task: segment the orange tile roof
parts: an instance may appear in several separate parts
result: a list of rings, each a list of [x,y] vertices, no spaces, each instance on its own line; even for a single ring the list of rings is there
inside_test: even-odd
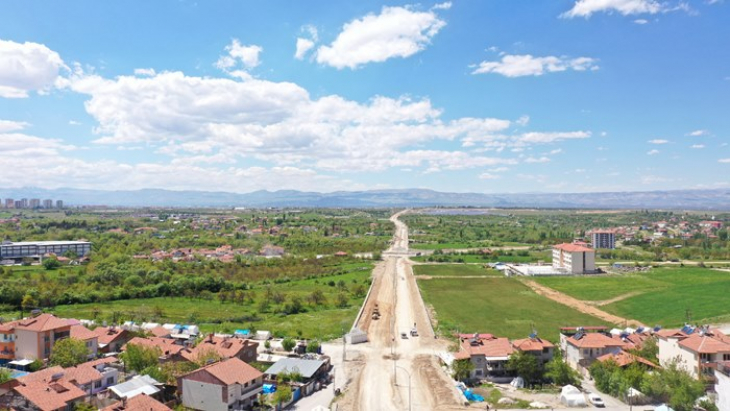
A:
[[[28,383],[22,383],[14,388],[16,392],[31,402],[42,411],[53,411],[61,409],[65,410],[70,402],[81,399],[87,394],[69,382],[61,380],[52,382],[37,381]]]
[[[36,382],[44,382],[50,381],[53,375],[63,373],[64,369],[59,366],[55,366],[48,368],[27,374],[27,375],[17,378],[18,382],[25,384]]]
[[[565,340],[572,345],[579,348],[595,348],[618,347],[624,347],[626,344],[619,339],[612,338],[600,333],[586,333],[580,340],[576,340],[573,335]]]
[[[172,409],[143,393],[133,397],[123,402],[121,401],[102,409],[101,411],[172,411]]]
[[[244,384],[263,376],[262,372],[239,359],[234,357],[226,360],[208,365],[185,375],[179,378],[183,379],[196,373],[204,372],[211,375],[226,385],[239,384]]]
[[[545,348],[552,348],[555,346],[551,342],[537,338],[527,338],[523,339],[514,340],[512,343],[515,349],[522,351],[541,351]]]
[[[508,357],[514,352],[514,348],[507,338],[493,338],[491,339],[479,339],[477,345],[471,345],[470,339],[462,340],[461,345],[461,352],[465,352],[469,354],[469,356],[482,355],[486,357]]]
[[[641,363],[653,368],[657,368],[657,365],[647,360],[642,357],[631,354],[623,351],[623,350],[616,354],[606,354],[597,358],[597,360],[603,362],[607,361],[611,359],[617,363],[619,367],[624,367],[636,362]]]
[[[659,337],[665,339],[670,337],[675,338],[686,338],[688,335],[680,330],[676,329],[664,329],[654,333]]]
[[[253,341],[237,338],[223,338],[214,336],[212,337],[207,337],[191,350],[184,350],[180,353],[184,358],[190,361],[195,361],[200,355],[212,350],[216,352],[222,359],[225,359],[238,356],[240,352],[248,347],[253,347],[254,352],[259,343]]]
[[[129,333],[125,330],[118,327],[97,327],[92,331],[98,338],[99,345],[100,344],[108,345],[118,339],[123,338]]]
[[[84,341],[92,339],[97,338],[96,334],[84,326],[79,324],[71,326],[70,332],[70,337]]]
[[[562,250],[568,252],[595,252],[595,250],[590,248],[575,244],[565,243],[561,244],[560,244],[553,246],[553,248]]]
[[[679,345],[698,353],[716,354],[717,353],[730,353],[730,337],[728,337],[718,330],[713,330],[712,332],[701,335],[696,332],[690,335],[686,338],[678,342]]]
[[[152,334],[156,337],[162,337],[169,336],[172,332],[161,326],[157,326],[147,331]]]
[[[70,326],[69,320],[58,318],[51,314],[42,314],[36,317],[25,319],[19,322],[16,326],[17,329],[39,332],[48,331]]]
[[[164,338],[152,337],[145,338],[139,337],[135,337],[126,344],[123,349],[127,346],[131,344],[140,345],[147,347],[158,347],[161,351],[161,355],[166,356],[178,354],[182,350],[186,348],[181,345],[175,344],[175,340],[168,339]]]

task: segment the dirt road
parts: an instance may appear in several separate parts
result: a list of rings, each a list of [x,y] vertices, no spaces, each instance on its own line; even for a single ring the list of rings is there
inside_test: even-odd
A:
[[[525,279],[521,281],[537,293],[576,310],[593,316],[616,325],[626,325],[635,327],[644,326],[639,322],[632,319],[628,319],[605,312],[596,306],[584,301],[579,300],[551,288],[542,285],[534,281]]]
[[[408,228],[398,218],[402,212],[390,218],[396,226],[393,244],[387,253],[386,261],[380,263],[373,272],[373,287],[358,326],[368,333],[369,342],[348,347],[349,353],[353,360],[346,362],[346,368],[350,365],[351,382],[338,402],[339,409],[359,411],[380,410],[458,410],[466,409],[458,404],[460,400],[452,382],[439,365],[435,352],[446,350],[446,343],[435,338],[408,259]],[[370,316],[376,303],[382,316],[374,321]],[[415,323],[419,335],[414,337],[409,334]],[[406,333],[407,338],[402,338],[400,333]]]

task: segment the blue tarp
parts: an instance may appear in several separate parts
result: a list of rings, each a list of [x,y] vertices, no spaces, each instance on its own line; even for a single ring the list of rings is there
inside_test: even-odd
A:
[[[265,394],[270,394],[275,392],[276,390],[276,385],[272,384],[263,384],[263,388],[262,386],[263,392]]]
[[[482,402],[484,401],[484,397],[480,395],[476,394],[474,394],[471,390],[467,388],[462,384],[461,383],[457,385],[460,390],[464,393],[464,395],[468,401],[473,402]]]
[[[244,330],[238,329],[240,330],[235,330],[234,334],[237,335],[248,335],[250,334],[250,330],[246,329]]]

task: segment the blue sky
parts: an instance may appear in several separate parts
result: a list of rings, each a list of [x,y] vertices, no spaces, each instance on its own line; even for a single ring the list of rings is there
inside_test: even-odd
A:
[[[418,3],[406,2],[238,1],[72,2],[0,2],[0,156],[4,157],[0,186],[68,187],[106,189],[164,188],[242,192],[285,189],[324,191],[393,188],[420,188],[464,192],[588,192],[730,187],[730,160],[730,14],[727,1],[599,0],[497,0]]]

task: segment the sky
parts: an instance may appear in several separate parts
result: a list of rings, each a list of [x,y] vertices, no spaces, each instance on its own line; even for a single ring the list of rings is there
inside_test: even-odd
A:
[[[153,188],[247,193],[258,190],[297,190],[327,192],[343,190],[426,188],[440,191],[497,193],[641,191],[730,187],[730,0],[454,0],[446,2],[187,0],[105,2],[11,1],[0,1],[0,187],[80,188],[110,190]]]

